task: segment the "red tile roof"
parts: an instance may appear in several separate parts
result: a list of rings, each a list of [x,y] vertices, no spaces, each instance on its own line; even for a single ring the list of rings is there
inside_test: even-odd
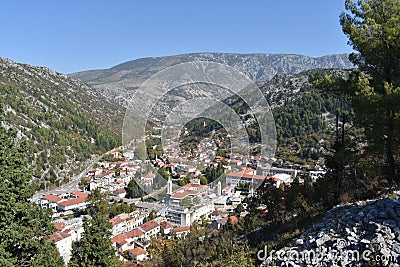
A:
[[[173,232],[176,233],[184,232],[189,231],[190,227],[189,229],[189,226],[183,226],[179,227],[173,228]]]
[[[142,178],[147,179],[154,179],[155,178],[155,174],[151,173],[149,173],[147,174],[142,176]]]
[[[57,202],[64,200],[61,197],[50,194],[43,196],[42,198],[55,203],[59,203]]]
[[[112,193],[117,194],[121,194],[126,193],[126,192],[125,188],[121,188],[116,190]]]
[[[135,247],[137,248],[129,249],[129,252],[136,256],[147,254],[147,251],[144,249],[140,247]]]
[[[62,231],[64,229],[65,225],[65,223],[61,222],[53,222],[53,223],[55,227],[58,231]]]
[[[172,198],[178,199],[182,199],[190,195],[193,196],[197,195],[203,191],[202,189],[204,189],[208,187],[203,185],[197,184],[186,184],[186,185],[182,187],[178,190],[176,191],[172,194]]]
[[[159,226],[159,224],[154,220],[150,220],[152,221],[149,221],[141,225],[140,228],[144,230],[146,232],[148,232]]]
[[[238,218],[235,216],[230,216],[231,223],[233,224],[237,224],[238,222]]]
[[[84,203],[85,201],[85,199],[80,197],[77,198],[69,199],[65,201],[58,203],[58,205],[60,205],[64,207],[73,205],[81,203]]]
[[[113,238],[112,239],[112,243],[116,243],[122,246],[123,245],[127,243],[126,238],[127,238],[125,234],[120,234],[118,235]]]
[[[173,228],[173,226],[170,222],[166,221],[163,221],[161,224],[161,229],[169,229]]]
[[[139,229],[136,228],[130,231],[125,233],[125,235],[128,239],[129,238],[139,237],[145,234]]]
[[[250,168],[247,168],[242,171],[237,172],[233,172],[226,175],[240,178],[255,179],[263,180],[266,179],[266,176],[258,175],[254,174],[254,170]]]
[[[118,217],[117,217],[110,219],[110,221],[112,225],[113,226],[117,225],[117,224],[125,222],[125,220]]]
[[[77,190],[73,190],[71,193],[77,197],[79,198],[80,197],[86,199],[87,199],[89,195],[83,192]]]

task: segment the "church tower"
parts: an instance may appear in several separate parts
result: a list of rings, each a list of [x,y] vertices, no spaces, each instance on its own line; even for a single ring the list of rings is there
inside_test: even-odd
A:
[[[170,195],[172,194],[172,181],[170,177],[167,182],[167,194]]]

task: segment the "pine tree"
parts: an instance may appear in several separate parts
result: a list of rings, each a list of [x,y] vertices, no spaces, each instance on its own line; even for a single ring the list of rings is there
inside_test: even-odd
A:
[[[0,125],[0,266],[63,266],[63,262],[56,249],[54,244],[49,241],[47,237],[55,230],[54,226],[51,224],[49,211],[43,209],[28,200],[35,193],[35,187],[31,180],[32,174],[28,167],[26,159],[27,147],[27,142],[18,138],[16,130],[11,128],[7,130]],[[2,110],[0,105],[0,123],[2,120],[1,116]]]
[[[349,39],[349,43],[358,53],[351,54],[350,59],[358,68],[356,79],[346,90],[351,97],[353,107],[356,113],[356,119],[365,129],[369,144],[377,152],[384,152],[388,169],[387,176],[390,182],[397,178],[396,167],[396,159],[399,155],[400,137],[400,32],[400,0],[346,0],[346,6],[347,12],[341,14],[340,21],[343,30]]]
[[[84,218],[84,232],[81,239],[73,244],[73,251],[70,263],[68,264],[72,267],[82,266],[83,267],[100,267],[119,266],[118,261],[115,255],[116,251],[112,248],[111,237],[111,224],[107,216],[108,206],[108,202],[100,192],[99,190],[94,190],[90,197],[90,203],[87,209],[88,214],[92,219]]]

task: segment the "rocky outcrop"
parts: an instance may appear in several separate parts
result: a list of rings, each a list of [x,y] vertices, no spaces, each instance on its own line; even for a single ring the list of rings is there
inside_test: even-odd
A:
[[[399,266],[400,260],[400,199],[383,198],[385,199],[374,200],[337,207],[327,212],[322,222],[314,225],[313,228],[306,232],[297,239],[293,241],[290,247],[286,247],[277,251],[270,251],[267,255],[269,256],[261,266]]]

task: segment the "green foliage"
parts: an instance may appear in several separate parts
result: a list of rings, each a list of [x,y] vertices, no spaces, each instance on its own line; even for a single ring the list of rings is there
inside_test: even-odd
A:
[[[112,218],[120,214],[125,213],[130,213],[136,210],[136,206],[133,203],[129,205],[125,203],[117,203],[119,204],[114,204],[109,207],[109,211],[110,218]]]
[[[88,88],[84,88],[76,82],[72,82],[64,76],[52,74],[47,70],[26,65],[18,66],[8,66],[7,64],[2,67],[2,72],[0,76],[0,99],[9,111],[5,115],[5,121],[16,127],[24,134],[30,142],[27,154],[29,165],[32,162],[34,176],[55,183],[56,180],[60,181],[80,168],[80,164],[94,154],[99,154],[120,145],[121,141],[115,126],[122,120],[120,108],[111,108],[109,102],[100,96],[96,97],[87,92]]]
[[[208,183],[210,183],[214,181],[220,177],[225,172],[225,168],[223,166],[227,163],[223,161],[219,161],[217,167],[208,166],[204,171],[204,175],[207,179]]]
[[[141,142],[137,144],[135,148],[135,155],[134,153],[135,159],[136,159],[144,161],[148,158],[147,149],[146,151],[146,146],[145,142]]]
[[[87,208],[87,212],[91,219],[85,218],[84,221],[84,232],[81,239],[78,241],[73,243],[73,250],[69,266],[73,267],[82,266],[88,267],[89,266],[101,266],[105,267],[112,266],[120,266],[119,262],[115,255],[115,251],[112,247],[111,238],[111,228],[112,226],[107,215],[108,209],[108,203],[104,196],[100,192],[99,190],[93,190],[90,196],[90,203]]]
[[[223,232],[215,236],[209,236],[204,228],[200,228],[195,224],[191,229],[190,234],[183,239],[165,240],[152,242],[150,250],[153,258],[151,262],[152,266],[166,266],[170,267],[179,266],[185,266],[189,267],[194,266],[211,266],[215,267],[220,266],[256,266],[255,261],[256,257],[253,250],[245,243],[236,242],[230,232]]]
[[[241,213],[245,211],[243,204],[240,203],[237,207],[236,210],[238,213]]]
[[[160,174],[165,180],[169,180],[171,176],[169,172],[165,169],[163,168],[159,168],[158,170],[158,174]]]
[[[138,198],[142,197],[147,194],[143,191],[143,190],[137,183],[135,179],[131,179],[126,189],[127,193],[127,198]]]
[[[199,181],[200,179],[200,184],[203,185],[207,185],[208,183],[207,179],[204,175],[200,174],[199,176],[198,174]]]
[[[6,130],[0,126],[0,266],[63,266],[63,262],[58,253],[54,244],[49,241],[47,237],[55,231],[54,226],[51,224],[49,212],[32,203],[28,200],[33,194],[36,188],[31,182],[31,172],[27,167],[27,163],[25,154],[27,147],[26,140],[17,140],[17,132],[13,129]]]
[[[349,37],[349,43],[360,54],[352,54],[350,60],[359,67],[359,70],[356,81],[352,83],[353,91],[349,92],[357,117],[358,122],[366,129],[366,137],[375,151],[379,153],[383,149],[388,167],[386,175],[389,181],[400,181],[397,168],[400,150],[400,107],[399,103],[400,93],[400,42],[400,2],[396,0],[380,0],[354,1],[346,0],[346,7],[349,13],[342,13],[340,21],[344,32]]]
[[[295,99],[289,101],[284,105],[273,109],[273,112],[276,126],[278,143],[277,156],[293,162],[298,162],[302,159],[307,161],[316,160],[323,156],[319,142],[322,139],[328,139],[332,136],[329,130],[327,121],[322,114],[335,114],[339,105],[337,100],[331,95],[316,90],[300,93]]]
[[[146,217],[146,222],[149,221],[150,221],[156,218],[157,216],[157,212],[155,210],[151,210],[150,214],[148,214],[150,215]]]
[[[400,107],[399,103],[400,95],[400,45],[398,41],[400,37],[400,2],[393,0],[376,0],[358,1],[346,0],[346,11],[341,14],[340,20],[344,33],[348,36],[350,45],[361,53],[351,55],[350,60],[359,68],[346,78],[328,76],[316,80],[315,84],[321,88],[326,88],[332,91],[341,98],[346,98],[354,111],[356,124],[365,129],[366,148],[363,157],[376,166],[386,164],[386,171],[384,175],[389,182],[400,181],[397,168],[399,159],[400,147]],[[345,152],[345,147],[335,149],[337,153]]]

